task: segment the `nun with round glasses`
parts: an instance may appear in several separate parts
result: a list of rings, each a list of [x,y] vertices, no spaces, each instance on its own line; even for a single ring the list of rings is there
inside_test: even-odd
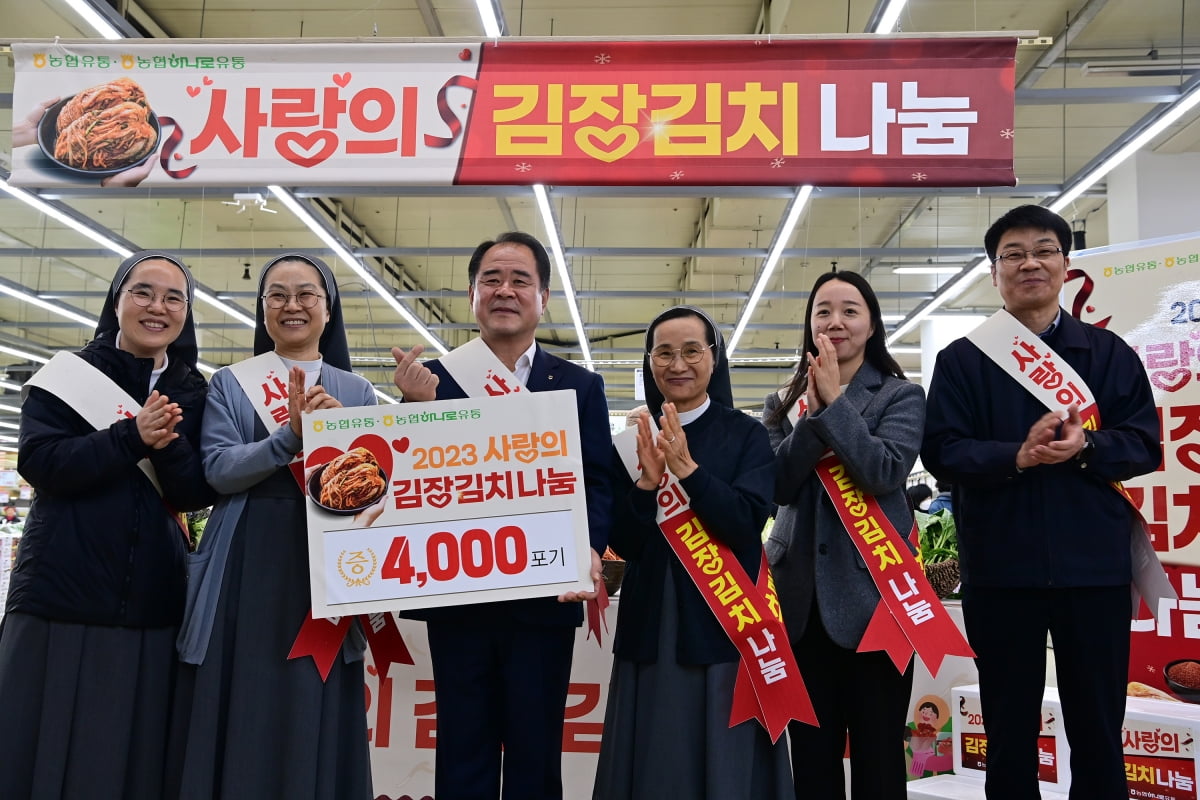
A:
[[[178,512],[207,507],[215,496],[204,479],[198,446],[207,385],[197,368],[192,276],[182,261],[167,252],[143,251],[130,256],[119,266],[103,306],[94,337],[68,364],[64,379],[50,379],[63,358],[34,380],[22,404],[18,469],[34,490],[0,627],[0,798],[162,799],[163,768],[176,663],[175,640],[184,610],[188,540]],[[121,398],[110,406],[96,397]]]
[[[281,256],[266,264],[260,276],[254,342],[255,357],[274,352],[274,362],[287,376],[288,419],[284,422],[259,416],[260,388],[244,386],[231,368],[218,371],[213,377],[201,442],[205,473],[220,495],[190,569],[189,602],[180,641],[181,665],[177,715],[173,725],[167,796],[190,800],[213,798],[279,798],[283,800],[368,800],[372,799],[364,687],[363,634],[354,619],[326,678],[310,658],[290,658],[291,650],[311,611],[305,496],[291,464],[304,447],[302,414],[322,409],[375,405],[371,383],[352,373],[337,284],[329,267],[317,257],[296,253]]]
[[[723,337],[710,316],[695,307],[677,306],[661,313],[647,329],[644,368],[648,413],[637,420],[639,476],[631,481],[623,465],[615,466],[626,479],[617,481],[610,547],[626,560],[614,644],[614,662],[593,800],[656,800],[660,798],[780,800],[794,796],[784,740],[774,744],[756,720],[728,726],[740,656],[656,521],[660,481],[666,471],[678,479],[708,534],[725,545],[751,579],[756,581],[763,558],[761,533],[772,507],[774,457],[766,432],[757,421],[733,408],[732,391]],[[652,415],[659,429],[654,434],[647,415]]]

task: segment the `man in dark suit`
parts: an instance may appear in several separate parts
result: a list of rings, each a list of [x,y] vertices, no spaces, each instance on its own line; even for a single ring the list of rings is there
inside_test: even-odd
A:
[[[929,389],[922,462],[940,481],[951,481],[962,572],[964,625],[977,659],[983,718],[988,741],[985,791],[988,800],[1038,800],[1039,714],[1045,683],[1047,632],[1053,641],[1058,691],[1071,752],[1071,800],[1122,800],[1128,796],[1121,737],[1129,669],[1132,568],[1130,538],[1135,511],[1111,484],[1153,471],[1162,460],[1160,425],[1151,385],[1137,353],[1113,332],[1079,321],[1059,306],[1070,262],[1071,225],[1046,207],[1024,205],[1005,213],[985,234],[985,246],[1004,307],[1057,363],[1071,366],[1092,391],[1100,416],[1099,430],[1085,430],[1078,406],[1052,412],[968,337],[954,341],[939,353]]]
[[[475,800],[502,797],[506,800],[557,800],[562,797],[561,764],[562,735],[575,632],[584,617],[580,601],[595,597],[594,592],[571,593],[562,596],[456,606],[405,613],[411,617],[426,620],[436,689],[437,715],[435,794],[438,800]],[[479,245],[470,259],[468,295],[484,344],[531,391],[575,390],[584,470],[593,581],[601,579],[601,554],[607,546],[611,513],[611,443],[603,382],[599,375],[544,351],[535,343],[536,328],[549,296],[550,260],[543,245],[527,233],[509,232]],[[462,398],[465,392],[438,361],[417,362],[423,348],[418,345],[408,352],[392,349],[397,362],[394,380],[407,402]]]

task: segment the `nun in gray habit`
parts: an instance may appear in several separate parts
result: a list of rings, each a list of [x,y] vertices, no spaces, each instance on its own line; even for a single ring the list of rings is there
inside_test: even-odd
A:
[[[97,430],[74,409],[79,400],[29,386],[22,404],[18,469],[36,491],[25,524],[0,629],[0,798],[94,798],[98,800],[158,800],[163,797],[163,766],[175,671],[174,641],[184,609],[186,535],[176,512],[206,507],[215,497],[203,478],[198,446],[207,383],[196,368],[197,350],[191,303],[194,282],[182,261],[166,252],[142,251],[126,259],[118,269],[104,303],[93,340],[75,354],[145,409]],[[146,458],[153,468],[162,495],[137,464]],[[179,408],[154,411],[163,396]],[[10,558],[7,541],[0,558]]]
[[[304,496],[288,465],[304,444],[289,423],[267,430],[235,376],[227,368],[213,375],[201,445],[207,478],[220,495],[197,552],[190,557],[187,613],[179,640],[181,659],[177,712],[173,721],[167,797],[176,798],[277,798],[289,800],[368,800],[372,797],[364,690],[363,637],[355,621],[325,682],[311,658],[287,658],[311,607]],[[335,278],[325,262],[309,255],[288,254],[267,263],[260,276],[256,311],[255,354],[276,350],[288,368],[303,368],[306,391],[318,386],[344,408],[376,404],[371,384],[352,373]],[[264,304],[264,294],[284,294],[282,309]]]
[[[794,797],[786,745],[782,739],[776,744],[755,720],[728,727],[739,655],[656,524],[656,491],[640,488],[617,463],[611,548],[626,560],[614,644],[614,662],[593,800],[660,800],[666,796],[696,800],[774,800]],[[665,425],[654,446],[663,448],[668,467],[673,455],[664,451],[681,447],[688,454],[687,473],[680,481],[709,534],[726,544],[752,580],[757,578],[762,558],[761,532],[772,508],[774,457],[765,429],[756,420],[734,409],[724,339],[709,316],[697,308],[679,305],[660,314],[647,329],[645,365],[647,407],[657,423],[663,416],[663,402],[673,402],[678,424]],[[665,366],[650,353],[672,357]]]

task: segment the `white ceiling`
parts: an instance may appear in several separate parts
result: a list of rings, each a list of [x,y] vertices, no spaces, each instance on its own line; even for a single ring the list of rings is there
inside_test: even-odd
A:
[[[885,314],[906,318],[953,280],[953,276],[895,275],[892,267],[937,262],[966,267],[981,248],[982,233],[994,218],[1015,205],[1052,199],[1092,159],[1127,136],[1132,127],[1193,74],[1186,65],[1200,57],[1200,4],[1191,0],[909,0],[897,30],[909,33],[1022,31],[1048,39],[1018,48],[1015,152],[1019,189],[872,190],[817,189],[737,350],[737,357],[779,360],[735,364],[736,399],[743,408],[757,406],[791,371],[809,284],[829,267],[865,272],[880,295]],[[704,306],[731,333],[743,309],[791,194],[787,188],[609,188],[551,187],[551,197],[591,346],[615,409],[633,406],[633,367],[647,322],[662,308],[684,301]],[[344,238],[449,345],[461,344],[472,334],[465,296],[467,256],[477,242],[513,227],[545,235],[529,187],[385,187],[339,191],[296,189],[341,228]],[[242,279],[282,248],[328,253],[314,235],[274,200],[277,215],[225,206],[233,190],[159,189],[44,191],[43,195],[139,246],[182,251],[200,281],[252,314],[254,282]],[[144,35],[190,38],[281,37],[479,37],[483,32],[473,0],[112,0]],[[656,35],[861,34],[876,8],[870,0],[657,0],[504,0],[500,4],[510,35],[622,37]],[[96,316],[118,259],[54,220],[0,193],[0,281]],[[422,338],[339,264],[353,351],[361,372],[387,392],[390,382],[388,347],[411,347]],[[24,346],[38,353],[83,345],[91,331],[51,313],[0,295],[0,345]],[[0,0],[0,39],[96,36],[61,0]],[[204,359],[224,365],[250,355],[251,333],[247,326],[201,305],[197,308]],[[1108,244],[1103,183],[1067,208],[1064,216],[1085,220],[1089,246]],[[566,304],[553,298],[540,334],[542,343],[570,358],[578,349]],[[1148,146],[1164,154],[1200,151],[1200,126],[1194,111]],[[946,313],[989,313],[998,302],[989,280],[979,280],[943,308]],[[0,59],[0,162],[7,167],[13,74],[11,59]],[[913,373],[919,369],[919,328],[902,338],[900,362]],[[0,353],[0,366],[18,381],[28,370],[28,361]],[[1166,68],[1147,77],[1095,69],[1115,64]]]

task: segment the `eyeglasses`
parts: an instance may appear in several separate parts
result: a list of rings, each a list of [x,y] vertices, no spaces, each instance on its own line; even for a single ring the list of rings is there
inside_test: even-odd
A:
[[[177,294],[167,294],[157,295],[148,289],[140,288],[121,290],[128,294],[135,305],[144,308],[151,306],[156,298],[160,299],[164,308],[170,312],[179,312],[187,306],[187,299]]]
[[[1047,246],[1028,250],[1012,250],[999,255],[993,263],[1002,263],[1008,266],[1018,266],[1026,261],[1030,257],[1037,261],[1042,262],[1050,260],[1057,254],[1062,253],[1061,248]]]
[[[314,307],[325,296],[316,292],[307,290],[292,294],[280,292],[271,292],[263,295],[262,298],[267,307],[274,309],[283,309],[293,297],[299,306],[306,309]]]
[[[674,361],[677,354],[687,364],[696,364],[700,362],[705,354],[713,345],[700,346],[696,345],[689,345],[683,348],[659,348],[648,354],[655,365],[662,367],[669,367]]]

